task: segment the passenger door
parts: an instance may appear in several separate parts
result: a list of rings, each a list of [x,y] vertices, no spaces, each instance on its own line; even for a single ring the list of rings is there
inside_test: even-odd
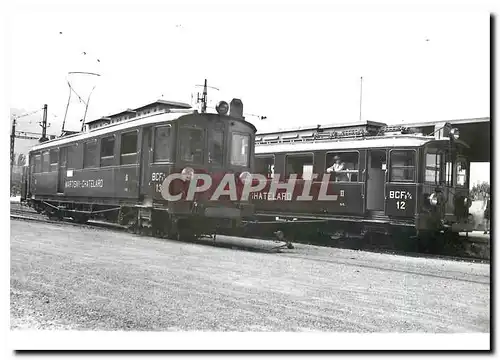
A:
[[[67,159],[68,147],[62,147],[59,151],[59,161],[58,172],[57,193],[63,194],[64,193],[66,177],[67,175]]]
[[[140,194],[144,196],[145,194],[152,198],[152,194],[150,184],[151,175],[150,172],[150,167],[152,158],[151,154],[152,150],[152,131],[151,127],[146,127],[142,129],[141,155],[140,166],[140,179],[141,183],[140,188]]]

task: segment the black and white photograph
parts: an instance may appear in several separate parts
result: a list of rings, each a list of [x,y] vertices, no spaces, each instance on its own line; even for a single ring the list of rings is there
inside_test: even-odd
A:
[[[267,2],[92,2],[12,3],[5,16],[5,130],[10,136],[10,219],[6,265],[10,290],[8,339],[10,350],[317,350],[347,351],[492,350],[492,236],[495,232],[492,207],[492,104],[495,16],[485,2],[456,6],[439,1],[433,6],[408,1],[397,4]]]

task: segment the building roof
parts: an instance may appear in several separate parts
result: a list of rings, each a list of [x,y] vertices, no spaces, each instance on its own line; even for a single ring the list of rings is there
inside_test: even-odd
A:
[[[348,128],[364,126],[368,126],[383,127],[387,125],[384,123],[367,120],[365,121],[358,121],[346,123],[331,124],[319,125],[319,129],[324,131],[339,128]],[[268,131],[257,134],[259,135],[283,134],[293,132],[301,132],[314,131],[314,132],[318,129],[318,125],[308,125],[308,126],[288,128],[277,129],[273,131]]]
[[[255,155],[264,154],[269,154],[285,152],[287,153],[300,152],[304,153],[321,150],[330,150],[334,151],[345,150],[355,150],[365,148],[409,148],[421,146],[430,141],[446,141],[449,139],[440,140],[436,140],[430,137],[403,135],[398,136],[373,138],[352,140],[334,140],[314,142],[277,143],[273,144],[256,144],[255,151]]]
[[[86,121],[86,124],[93,124],[105,120],[110,121],[111,117],[115,117],[123,114],[130,113],[135,113],[140,110],[146,108],[155,106],[160,104],[169,106],[175,109],[190,109],[193,107],[186,103],[171,101],[159,99],[159,100],[153,102],[139,107],[135,109],[128,108],[120,112],[96,119],[90,121]]]
[[[100,118],[86,122],[86,124],[90,124],[100,122],[108,122],[112,120],[108,117],[102,117]]]
[[[112,124],[87,132],[81,132],[71,135],[54,139],[34,146],[30,151],[35,151],[56,146],[60,146],[78,141],[80,141],[98,136],[103,135],[130,128],[135,128],[143,125],[150,124],[163,123],[175,120],[185,115],[192,114],[188,112],[173,112],[171,113],[158,113],[150,114],[146,116],[138,118],[135,118]]]
[[[192,108],[192,106],[186,103],[171,101],[169,101],[160,99],[156,101],[142,106],[135,109],[136,111],[145,108],[154,106],[160,104],[171,106],[171,107],[181,109],[188,109]]]

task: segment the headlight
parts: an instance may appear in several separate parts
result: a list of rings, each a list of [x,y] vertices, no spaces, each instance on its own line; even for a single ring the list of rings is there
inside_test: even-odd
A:
[[[220,101],[216,106],[216,110],[218,114],[222,115],[226,115],[227,114],[229,110],[229,106],[227,102],[224,101]]]
[[[464,200],[464,206],[465,206],[469,208],[471,207],[472,203],[471,199],[469,197],[465,197]]]
[[[438,198],[436,194],[434,193],[432,193],[429,197],[428,199],[430,204],[433,206],[436,206],[438,203]]]
[[[454,128],[450,130],[450,136],[453,137],[454,140],[458,140],[460,135],[459,130],[456,128]]]
[[[246,171],[240,173],[239,178],[242,183],[246,183],[252,180],[252,174]]]
[[[191,167],[187,167],[183,169],[181,173],[182,177],[186,180],[191,180],[192,177],[194,173],[194,169],[190,168]]]

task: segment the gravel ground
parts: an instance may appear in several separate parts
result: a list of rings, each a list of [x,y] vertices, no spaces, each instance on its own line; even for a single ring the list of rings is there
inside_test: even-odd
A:
[[[311,246],[298,244],[295,249],[270,254],[219,248],[137,236],[108,230],[82,229],[78,227],[11,220],[11,329],[147,330],[156,331],[198,330],[229,331],[312,331],[365,332],[490,332],[490,266],[486,264],[408,257]]]

